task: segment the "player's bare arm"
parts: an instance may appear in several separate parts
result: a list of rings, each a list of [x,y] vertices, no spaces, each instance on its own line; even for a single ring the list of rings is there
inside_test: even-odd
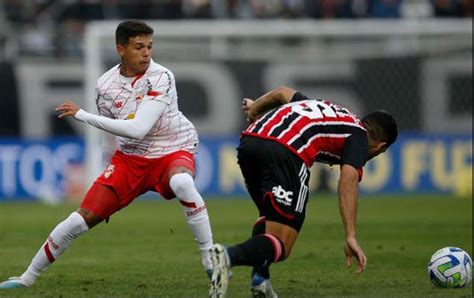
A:
[[[364,252],[356,240],[356,219],[358,195],[358,182],[359,177],[358,172],[353,166],[347,164],[341,165],[341,172],[338,187],[340,212],[345,232],[345,247],[344,249],[346,257],[346,263],[349,268],[352,264],[352,257],[357,258],[358,264],[357,273],[361,273],[366,269],[367,259]]]
[[[297,91],[289,87],[281,86],[268,92],[260,97],[254,101],[250,99],[245,98],[242,102],[242,107],[247,116],[248,122],[254,122],[259,116],[268,111],[272,109],[282,105],[290,102],[293,96]]]

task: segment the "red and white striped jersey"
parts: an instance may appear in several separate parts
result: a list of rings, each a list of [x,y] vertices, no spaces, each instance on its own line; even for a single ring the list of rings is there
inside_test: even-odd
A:
[[[167,104],[166,110],[142,140],[117,136],[118,144],[122,153],[137,155],[149,158],[161,157],[179,150],[183,150],[194,153],[198,145],[198,136],[195,127],[178,109],[178,99],[173,72],[151,60],[150,65],[145,73],[131,78],[125,77],[120,74],[120,65],[115,66],[100,77],[96,88],[97,96],[96,102],[100,115],[114,119],[133,119],[137,108],[143,100],[154,100],[161,101]]]
[[[341,164],[342,159],[351,160],[346,163],[352,164],[359,169],[366,163],[368,152],[366,130],[360,119],[348,109],[324,100],[308,98],[297,92],[290,103],[283,105],[265,113],[245,130],[242,134],[273,140],[284,145],[302,159],[309,168],[315,162],[322,162],[332,164]],[[343,156],[346,140],[352,136],[356,136],[350,146],[351,153],[347,152]]]

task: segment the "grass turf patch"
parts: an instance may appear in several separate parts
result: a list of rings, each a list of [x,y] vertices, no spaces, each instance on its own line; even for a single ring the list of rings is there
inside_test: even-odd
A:
[[[346,269],[343,248],[343,232],[335,196],[317,195],[310,200],[305,223],[291,255],[287,261],[272,265],[272,281],[275,291],[282,297],[472,297],[472,285],[464,289],[436,289],[428,279],[427,264],[432,254],[440,248],[447,246],[460,246],[472,256],[472,200],[447,197],[389,197],[361,199],[359,204],[358,223],[358,238],[368,257],[367,271],[360,275],[353,274],[354,269]],[[49,268],[30,289],[0,291],[0,297],[75,296],[113,297],[138,296],[171,297],[206,297],[208,280],[201,265],[198,250],[184,221],[181,208],[177,201],[145,200],[140,199],[113,216],[109,224],[101,224],[75,241],[62,257]],[[74,205],[47,206],[36,203],[2,203],[0,207],[0,280],[22,273],[53,227],[75,209]],[[209,199],[207,203],[216,243],[233,244],[242,242],[250,236],[252,226],[259,214],[249,199]],[[249,284],[250,267],[234,267],[227,297],[250,297]]]

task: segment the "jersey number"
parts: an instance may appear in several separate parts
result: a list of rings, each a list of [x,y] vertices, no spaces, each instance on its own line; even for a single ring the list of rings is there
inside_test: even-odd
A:
[[[303,116],[305,116],[311,119],[321,119],[326,117],[333,118],[340,116],[347,116],[351,114],[345,109],[334,105],[330,105],[324,102],[316,100],[312,100],[304,103],[301,103],[292,107],[293,111]]]

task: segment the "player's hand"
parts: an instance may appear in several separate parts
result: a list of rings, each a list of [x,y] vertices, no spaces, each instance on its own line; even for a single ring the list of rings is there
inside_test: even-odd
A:
[[[77,112],[79,111],[80,107],[76,104],[70,101],[67,100],[55,108],[57,109],[54,110],[60,113],[59,114],[58,117],[61,118],[68,116],[70,116],[74,117]]]
[[[254,100],[248,98],[244,98],[242,101],[242,108],[247,117],[247,121],[251,123],[252,123],[256,120],[256,116],[254,115],[253,114],[251,108],[254,102]]]
[[[357,260],[358,264],[356,272],[358,273],[362,273],[365,269],[367,264],[367,257],[366,257],[364,252],[358,243],[355,237],[347,237],[346,240],[344,251],[345,251],[346,259],[346,265],[350,268],[352,265],[352,259],[354,256]]]
[[[244,98],[242,101],[242,110],[243,108],[244,112],[247,112],[253,104],[254,102],[254,100],[248,98]]]

